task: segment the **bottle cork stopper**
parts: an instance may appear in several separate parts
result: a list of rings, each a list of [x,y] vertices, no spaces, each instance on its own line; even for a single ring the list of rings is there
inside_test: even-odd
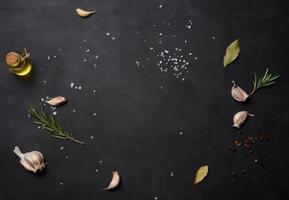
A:
[[[10,66],[17,66],[19,64],[20,60],[20,58],[18,54],[14,52],[9,52],[8,54],[7,52],[6,59],[6,63]]]

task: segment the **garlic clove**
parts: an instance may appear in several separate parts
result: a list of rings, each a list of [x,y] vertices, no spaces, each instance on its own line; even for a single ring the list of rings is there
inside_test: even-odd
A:
[[[18,146],[16,146],[13,151],[20,159],[21,166],[22,165],[27,171],[31,171],[35,173],[39,171],[42,171],[45,167],[43,154],[38,151],[34,151],[28,152],[23,154],[20,150]]]
[[[63,104],[67,102],[67,99],[65,97],[61,96],[56,96],[58,97],[55,97],[45,102],[52,106],[58,106]]]
[[[78,8],[77,7],[76,11],[79,16],[84,18],[89,16],[93,14],[94,13],[96,12],[94,11],[88,11]]]
[[[254,116],[254,115],[249,113],[246,111],[240,111],[236,113],[233,118],[233,127],[237,128],[239,129],[243,124],[249,115],[250,116]]]
[[[231,90],[231,94],[234,99],[240,102],[245,102],[246,100],[249,96],[243,89],[236,85],[237,84],[233,81],[232,80],[233,85]]]
[[[104,188],[106,190],[111,190],[117,188],[118,184],[119,186],[120,180],[120,175],[118,171],[114,171],[112,172],[113,176],[112,174],[112,179],[108,187]]]

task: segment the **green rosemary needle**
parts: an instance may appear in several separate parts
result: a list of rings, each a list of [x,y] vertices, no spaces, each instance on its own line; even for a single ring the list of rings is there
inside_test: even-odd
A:
[[[51,114],[47,114],[44,110],[43,106],[40,106],[39,110],[38,108],[34,106],[30,106],[32,107],[28,108],[28,112],[30,115],[34,120],[32,122],[38,125],[44,129],[50,132],[51,136],[59,139],[70,140],[77,143],[82,144],[84,144],[84,142],[82,142],[76,139],[67,131],[63,128],[61,126],[57,121],[55,117]]]
[[[281,76],[279,75],[273,75],[269,73],[269,69],[267,67],[265,74],[261,77],[257,77],[256,73],[254,73],[253,89],[251,93],[250,92],[250,96],[254,94],[257,90],[263,87],[265,87],[275,84],[275,80]]]

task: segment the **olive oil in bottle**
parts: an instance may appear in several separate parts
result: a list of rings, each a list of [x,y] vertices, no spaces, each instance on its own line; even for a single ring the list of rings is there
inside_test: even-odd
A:
[[[19,76],[24,76],[29,74],[32,69],[32,65],[30,60],[29,58],[30,56],[25,47],[24,52],[20,53],[16,52],[11,52],[7,53],[6,58],[6,62],[10,71]]]

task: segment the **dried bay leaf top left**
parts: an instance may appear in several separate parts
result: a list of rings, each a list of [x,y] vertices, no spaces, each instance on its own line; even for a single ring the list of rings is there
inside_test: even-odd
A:
[[[230,64],[237,59],[238,56],[240,52],[240,41],[241,40],[237,39],[231,43],[226,49],[226,50],[223,62],[224,67],[228,66]]]
[[[208,165],[203,165],[205,166],[202,166],[197,170],[193,184],[194,185],[198,184],[199,183],[204,180],[208,173],[209,167],[208,169]]]

